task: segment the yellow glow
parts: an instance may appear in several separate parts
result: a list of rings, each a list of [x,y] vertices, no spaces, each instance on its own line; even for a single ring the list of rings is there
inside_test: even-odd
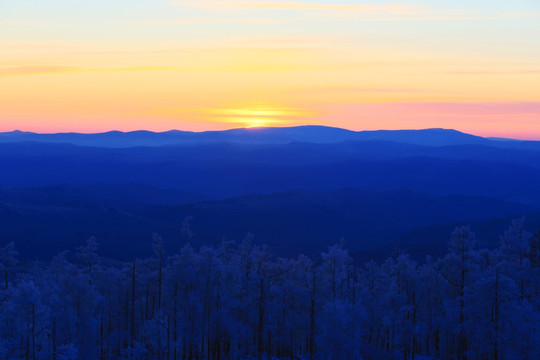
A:
[[[276,124],[277,120],[273,119],[257,118],[249,118],[245,120],[245,126],[243,126],[247,128],[262,127],[267,127]]]
[[[212,24],[178,25],[175,19],[164,19],[163,30],[201,31],[202,36],[194,40],[182,32],[175,41],[85,41],[30,39],[0,40],[0,132],[18,129],[30,131],[97,131],[146,129],[160,131],[172,129],[193,130],[213,130],[237,127],[286,126],[320,124],[357,129],[438,127],[454,127],[476,133],[499,134],[520,124],[519,131],[540,133],[540,126],[536,127],[540,102],[538,87],[540,76],[538,56],[533,47],[512,46],[518,52],[506,51],[500,43],[477,50],[476,44],[448,46],[434,38],[409,43],[401,39],[402,31],[396,32],[395,42],[388,33],[389,43],[365,36],[353,36],[346,26],[344,32],[316,33],[299,31],[303,27],[275,32],[272,27],[263,26],[263,33],[251,32],[229,34],[235,27],[216,23],[214,37],[210,31]],[[227,1],[219,1],[219,11],[209,20],[229,20],[240,15],[222,7],[287,8],[306,7],[311,10],[352,12],[351,5],[308,1]],[[471,114],[471,106],[466,103],[479,104],[480,111]],[[270,11],[267,20],[283,21]],[[429,107],[430,103],[450,105]],[[146,31],[150,25],[140,24]],[[192,4],[210,3],[203,0]]]
[[[214,121],[226,122],[236,124],[245,128],[262,127],[281,125],[289,123],[288,118],[295,118],[307,115],[307,113],[298,109],[273,106],[248,106],[244,107],[214,109],[209,110],[208,113],[212,116]]]
[[[297,109],[282,108],[272,107],[250,107],[246,108],[226,109],[214,109],[210,111],[212,114],[221,115],[225,115],[243,117],[263,117],[286,116],[301,116],[306,114],[304,112]]]

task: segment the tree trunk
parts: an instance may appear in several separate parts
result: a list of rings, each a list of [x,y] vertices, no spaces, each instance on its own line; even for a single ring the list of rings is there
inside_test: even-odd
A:
[[[147,320],[149,319],[148,315],[149,317],[148,311],[149,313],[149,282],[147,279],[146,287],[145,304],[145,320]]]
[[[33,304],[31,305],[32,309],[32,359],[34,360],[36,359],[35,332],[35,305]]]
[[[309,348],[309,352],[310,360],[314,360],[315,348],[315,305],[316,287],[315,268],[312,271],[312,289],[310,303],[310,333]]]
[[[262,278],[260,281],[259,308],[258,315],[257,340],[258,346],[258,357],[260,360],[264,351],[263,341],[264,319],[264,281]]]
[[[173,349],[174,355],[174,360],[178,359],[177,358],[177,348],[176,344],[177,338],[177,313],[178,293],[178,284],[179,283],[175,282],[174,304],[173,317],[173,333],[174,351]]]
[[[135,336],[135,294],[136,282],[135,278],[136,264],[136,260],[133,261],[132,272],[132,281],[131,288],[132,292],[131,303],[130,326],[130,329],[131,341],[133,345],[133,343]]]
[[[54,316],[53,320],[52,339],[52,360],[56,360],[57,358],[57,354],[56,335],[56,319]]]
[[[159,264],[158,284],[158,310],[161,309],[161,304],[162,286],[162,255],[160,255]]]

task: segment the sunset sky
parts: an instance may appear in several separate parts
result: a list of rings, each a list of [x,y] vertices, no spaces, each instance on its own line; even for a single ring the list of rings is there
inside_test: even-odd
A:
[[[415,2],[323,0],[199,0],[177,1],[147,0],[0,0],[0,131],[22,130],[41,132],[96,132],[112,130],[216,130],[241,127],[319,124],[358,130],[386,129],[451,128],[484,136],[540,139],[540,0],[435,0]]]

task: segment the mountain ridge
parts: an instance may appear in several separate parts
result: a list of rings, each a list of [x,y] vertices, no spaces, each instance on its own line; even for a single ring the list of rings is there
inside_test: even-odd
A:
[[[482,144],[489,143],[493,140],[451,129],[432,128],[412,130],[408,129],[400,130],[374,130],[356,131],[334,127],[317,125],[302,125],[304,126],[280,127],[242,128],[219,131],[208,131],[198,132],[178,130],[171,130],[160,132],[140,130],[125,132],[116,130],[97,133],[79,133],[75,132],[57,133],[46,133],[26,132],[18,130],[0,133],[0,142],[11,142],[32,141],[52,143],[69,143],[77,145],[108,147],[159,146],[177,144],[223,142],[230,142],[252,144],[283,144],[297,141],[328,144],[354,140],[385,140],[406,143],[432,146],[437,145],[464,144]]]
[[[157,232],[166,240],[168,251],[177,251],[183,243],[181,229],[182,219],[192,215],[193,246],[217,244],[224,238],[239,241],[249,232],[254,233],[258,243],[266,243],[279,255],[287,255],[310,252],[316,254],[343,237],[352,252],[379,252],[384,259],[392,243],[405,236],[412,245],[417,237],[409,234],[417,232],[423,244],[427,241],[423,229],[432,225],[446,229],[450,223],[487,221],[492,219],[538,213],[540,208],[478,196],[440,196],[424,194],[406,189],[375,191],[369,189],[345,188],[331,191],[298,189],[270,194],[249,194],[227,199],[163,205],[158,202],[151,207],[143,197],[136,203],[129,197],[113,198],[114,202],[104,202],[91,196],[84,198],[79,197],[86,188],[91,195],[96,186],[74,186],[65,185],[56,189],[55,198],[45,197],[51,195],[50,188],[13,190],[0,192],[0,239],[17,242],[17,247],[32,257],[52,256],[58,251],[80,245],[91,235],[97,236],[101,253],[110,258],[142,256],[151,250],[150,242],[152,233]],[[124,191],[139,194],[139,187],[129,186]],[[175,190],[161,189],[174,197]],[[535,220],[532,225],[540,226]],[[118,186],[108,186],[113,190]]]

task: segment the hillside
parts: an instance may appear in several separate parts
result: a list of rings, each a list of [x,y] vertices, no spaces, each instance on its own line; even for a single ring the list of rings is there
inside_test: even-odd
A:
[[[217,244],[224,238],[240,242],[248,232],[254,233],[257,243],[265,243],[278,255],[296,255],[300,253],[317,254],[328,246],[343,238],[351,252],[363,252],[385,257],[395,242],[406,234],[432,226],[460,222],[474,222],[509,216],[513,217],[538,212],[538,208],[489,198],[461,196],[436,196],[417,193],[407,190],[385,191],[372,191],[348,188],[335,191],[316,191],[300,190],[264,195],[249,195],[228,199],[163,206],[146,206],[147,199],[134,200],[141,186],[125,186],[123,197],[111,198],[115,206],[80,196],[85,186],[70,187],[72,186],[54,187],[54,201],[43,195],[51,193],[51,188],[13,190],[0,192],[0,238],[16,242],[21,252],[32,258],[50,257],[63,249],[71,249],[83,243],[91,235],[96,236],[100,245],[100,253],[107,257],[125,259],[142,256],[151,251],[150,242],[152,233],[157,232],[165,239],[168,251],[177,251],[184,243],[181,231],[181,221],[188,216],[193,216],[191,227],[195,235],[191,242],[196,247],[206,244]],[[147,194],[154,193],[171,194],[171,199],[176,192],[145,187]],[[96,186],[89,186],[87,194],[95,190]],[[424,236],[420,236],[421,241],[430,242]],[[100,185],[102,189],[115,187]]]

